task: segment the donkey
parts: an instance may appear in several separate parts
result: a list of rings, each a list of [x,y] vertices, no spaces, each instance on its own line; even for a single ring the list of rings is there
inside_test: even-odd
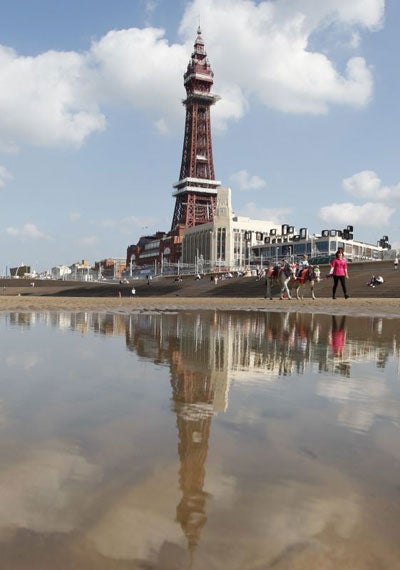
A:
[[[272,300],[272,295],[271,290],[273,284],[280,284],[281,288],[280,293],[280,299],[283,299],[283,294],[286,293],[288,299],[292,299],[290,293],[288,286],[288,282],[295,277],[295,273],[296,269],[294,265],[290,264],[287,260],[283,260],[281,265],[277,265],[273,267],[268,268],[265,275],[266,279],[266,285],[267,289],[265,297]]]
[[[320,280],[320,268],[317,266],[308,266],[307,268],[303,269],[300,276],[294,277],[289,280],[288,285],[288,289],[294,289],[296,293],[296,297],[298,300],[303,299],[302,290],[303,290],[303,286],[308,284],[310,286],[312,299],[315,300],[315,295],[314,291],[316,282],[317,284]],[[301,293],[299,297],[299,292]]]

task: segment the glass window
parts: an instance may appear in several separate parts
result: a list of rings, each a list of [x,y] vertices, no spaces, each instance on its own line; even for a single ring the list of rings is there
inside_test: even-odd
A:
[[[294,246],[294,253],[298,255],[303,254],[306,252],[306,244],[304,243],[295,243]]]
[[[226,237],[226,229],[224,228],[218,228],[217,233],[217,258],[221,260],[225,260]]]
[[[329,242],[327,241],[319,241],[315,243],[316,251],[319,253],[328,253],[329,251]]]

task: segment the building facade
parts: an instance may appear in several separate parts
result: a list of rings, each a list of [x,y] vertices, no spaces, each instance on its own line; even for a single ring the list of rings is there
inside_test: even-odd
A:
[[[300,228],[299,233],[294,226],[282,225],[279,231],[269,231],[257,236],[256,244],[252,248],[252,254],[253,262],[260,263],[264,260],[277,260],[285,258],[295,261],[306,253],[313,263],[328,263],[335,255],[338,248],[343,248],[346,258],[350,261],[367,261],[383,259],[391,246],[379,243],[375,245],[355,240],[353,236],[353,229],[350,225],[345,230],[331,229],[324,229],[320,233],[309,234],[308,228]]]
[[[100,261],[96,261],[94,267],[94,273],[98,279],[106,278],[107,279],[119,279],[122,275],[126,268],[126,260],[123,258],[106,258]]]
[[[236,216],[233,212],[231,201],[231,188],[222,188],[218,189],[217,203],[213,222],[187,229],[184,234],[183,241],[183,265],[195,263],[197,273],[220,271],[246,271],[254,262],[254,253],[253,248],[257,245],[260,235],[264,235],[268,222],[264,220],[256,220],[246,217]],[[281,227],[272,223],[268,224],[273,232],[279,232]]]
[[[350,226],[343,230],[331,229],[322,230],[320,234],[310,234],[307,228],[300,228],[298,232],[294,226],[287,224],[277,225],[271,222],[235,216],[232,209],[230,188],[221,188],[218,191],[217,205],[213,222],[186,229],[183,239],[183,266],[192,265],[196,273],[220,271],[243,271],[267,264],[276,263],[285,258],[295,262],[304,254],[308,254],[313,263],[328,263],[339,247],[343,248],[347,259],[351,261],[365,261],[383,259],[391,246],[381,240],[375,245],[354,240],[352,227]]]

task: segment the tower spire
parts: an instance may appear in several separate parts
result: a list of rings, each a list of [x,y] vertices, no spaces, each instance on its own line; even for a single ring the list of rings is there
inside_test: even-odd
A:
[[[216,203],[217,189],[221,182],[215,180],[212,146],[210,114],[210,108],[220,97],[211,93],[214,75],[206,54],[204,43],[199,24],[193,51],[184,76],[184,84],[186,91],[186,98],[183,102],[186,108],[186,115],[182,157],[179,182],[174,185],[176,201],[171,230],[178,226],[189,227],[212,221]]]

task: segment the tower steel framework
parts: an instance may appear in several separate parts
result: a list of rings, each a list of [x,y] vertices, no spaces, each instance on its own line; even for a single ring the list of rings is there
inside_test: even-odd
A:
[[[192,54],[184,78],[184,84],[186,91],[186,98],[183,102],[186,108],[186,115],[180,178],[174,186],[176,190],[173,194],[176,198],[171,230],[174,231],[178,226],[191,227],[213,220],[219,181],[215,180],[213,159],[210,116],[210,107],[220,98],[210,92],[213,84],[213,73],[206,54],[200,28],[199,26]]]

